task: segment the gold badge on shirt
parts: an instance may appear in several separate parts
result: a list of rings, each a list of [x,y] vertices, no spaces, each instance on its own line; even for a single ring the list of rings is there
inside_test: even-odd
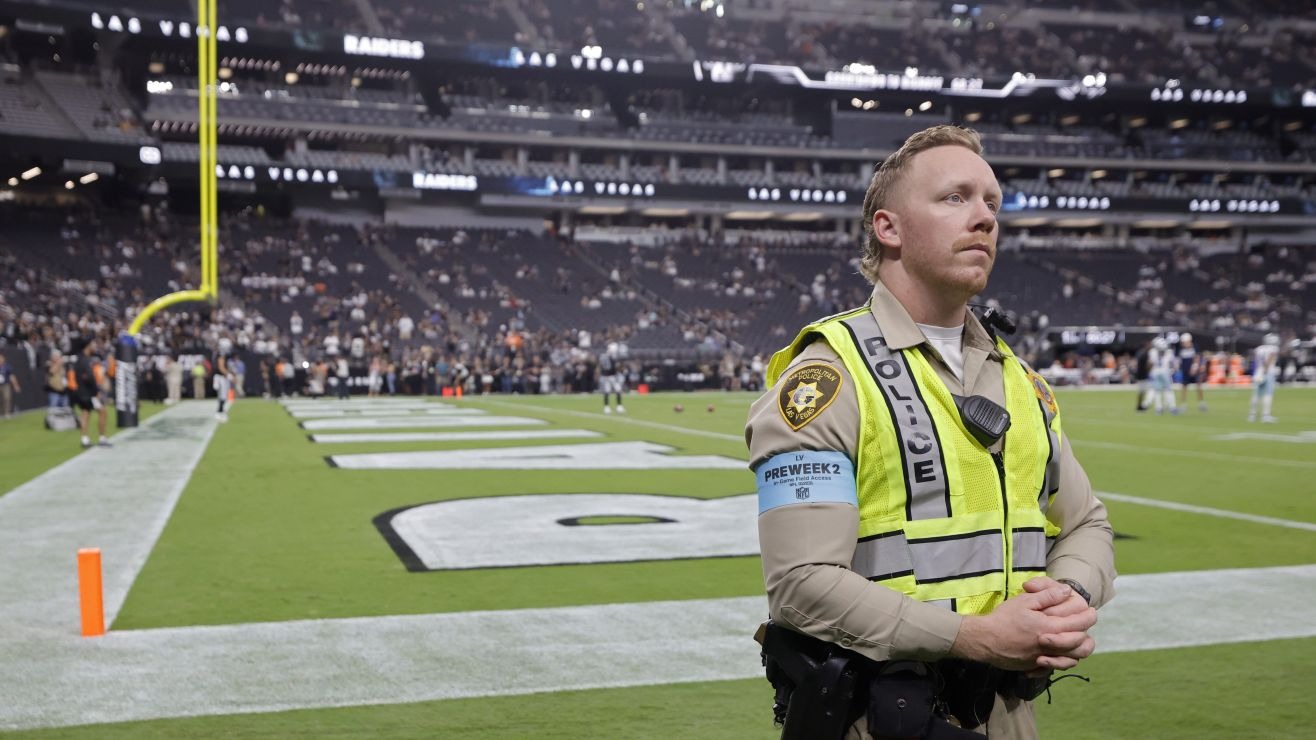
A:
[[[1058,405],[1051,389],[1044,379],[1037,372],[1029,372],[1028,375],[1037,396],[1046,406],[1052,414],[1058,413]]]
[[[811,363],[796,368],[783,381],[779,395],[779,409],[784,420],[793,430],[797,431],[821,414],[836,398],[843,382],[842,377],[836,369],[824,363]]]

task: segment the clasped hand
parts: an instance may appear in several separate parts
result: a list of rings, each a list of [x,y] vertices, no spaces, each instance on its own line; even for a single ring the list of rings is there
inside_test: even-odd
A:
[[[1088,632],[1097,620],[1096,610],[1071,588],[1048,577],[1037,577],[1024,583],[1024,592],[1005,601],[990,614],[965,618],[952,650],[953,654],[991,664],[1000,668],[1041,675],[1053,670],[1071,669],[1095,650],[1095,641]]]

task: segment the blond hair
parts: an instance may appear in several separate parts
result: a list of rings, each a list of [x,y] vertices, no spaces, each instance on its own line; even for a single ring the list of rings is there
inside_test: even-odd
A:
[[[983,150],[980,135],[972,129],[949,125],[936,125],[913,134],[875,169],[865,196],[863,207],[864,229],[864,239],[860,267],[861,272],[872,282],[876,282],[882,255],[882,246],[873,229],[874,213],[889,206],[896,188],[910,160],[919,153],[940,146],[961,146],[981,155]]]

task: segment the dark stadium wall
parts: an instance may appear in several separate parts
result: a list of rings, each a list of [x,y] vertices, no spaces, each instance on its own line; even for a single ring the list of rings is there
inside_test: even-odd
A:
[[[490,212],[467,208],[443,206],[422,202],[393,199],[384,202],[384,222],[403,226],[426,227],[449,227],[523,229],[542,234],[545,228],[545,220],[549,213],[548,208],[541,211],[517,210],[502,210]]]

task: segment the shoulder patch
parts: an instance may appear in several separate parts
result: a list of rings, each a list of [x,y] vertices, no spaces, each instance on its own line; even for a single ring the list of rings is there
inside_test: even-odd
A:
[[[837,398],[844,379],[837,369],[827,363],[813,362],[798,367],[789,373],[782,383],[779,395],[779,409],[784,421],[796,432],[821,414]]]
[[[1036,372],[1030,370],[1027,375],[1033,386],[1036,395],[1046,406],[1049,411],[1053,414],[1058,413],[1058,405],[1054,397],[1053,393],[1045,379]]]

